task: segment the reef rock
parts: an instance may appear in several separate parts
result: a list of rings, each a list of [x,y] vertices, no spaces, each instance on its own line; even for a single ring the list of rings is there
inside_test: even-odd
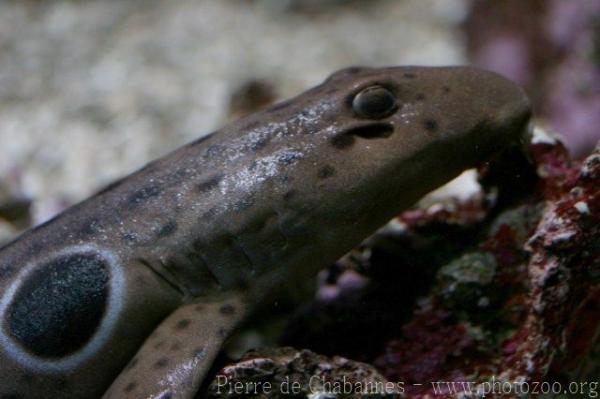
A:
[[[208,398],[237,398],[241,397],[264,398],[281,398],[286,397],[320,399],[331,398],[392,398],[399,392],[398,387],[381,376],[372,366],[339,357],[328,358],[307,350],[298,351],[292,348],[285,347],[249,352],[238,362],[222,369],[208,388]]]

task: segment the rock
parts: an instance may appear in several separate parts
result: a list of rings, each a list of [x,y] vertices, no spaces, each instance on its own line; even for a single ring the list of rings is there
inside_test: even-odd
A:
[[[208,398],[281,398],[286,397],[319,399],[332,398],[392,398],[401,391],[402,387],[386,380],[372,366],[339,357],[328,358],[307,350],[299,351],[288,347],[248,352],[240,361],[222,368],[208,388]]]

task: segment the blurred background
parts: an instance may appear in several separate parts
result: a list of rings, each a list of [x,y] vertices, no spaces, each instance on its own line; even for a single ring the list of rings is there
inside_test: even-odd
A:
[[[238,117],[316,85],[337,69],[352,65],[377,66],[407,64],[438,65],[472,64],[500,72],[525,86],[533,98],[539,123],[563,136],[571,152],[578,157],[590,152],[600,136],[600,0],[508,0],[500,2],[468,0],[186,0],[170,2],[154,0],[86,1],[0,0],[0,243],[7,241],[25,227],[41,222],[126,173]]]

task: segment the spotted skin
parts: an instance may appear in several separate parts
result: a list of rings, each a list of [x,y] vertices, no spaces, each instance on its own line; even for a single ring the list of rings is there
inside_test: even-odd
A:
[[[155,398],[168,393],[173,398],[193,398],[199,388],[203,378],[218,353],[223,341],[240,321],[245,312],[244,295],[231,295],[215,302],[191,303],[183,306],[175,311],[154,331],[135,356],[135,363],[122,372],[104,395],[104,399],[135,398]],[[157,343],[162,350],[157,350]]]
[[[246,318],[261,300],[257,288],[264,282],[285,278],[287,272],[301,269],[310,272],[331,263],[392,217],[429,191],[517,140],[528,122],[531,106],[520,88],[498,75],[470,68],[391,67],[378,69],[352,68],[337,72],[322,84],[290,100],[244,118],[149,164],[0,249],[0,396],[86,398],[107,397],[192,397],[216,353],[235,325]],[[165,378],[175,373],[186,380]],[[242,296],[244,307],[234,303]],[[163,381],[160,387],[147,381]]]

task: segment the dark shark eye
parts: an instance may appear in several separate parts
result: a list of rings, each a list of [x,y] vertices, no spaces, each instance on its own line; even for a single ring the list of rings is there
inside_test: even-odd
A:
[[[355,96],[352,102],[353,109],[359,116],[371,119],[380,119],[391,115],[397,108],[396,98],[389,90],[381,86],[376,85],[364,89]]]

